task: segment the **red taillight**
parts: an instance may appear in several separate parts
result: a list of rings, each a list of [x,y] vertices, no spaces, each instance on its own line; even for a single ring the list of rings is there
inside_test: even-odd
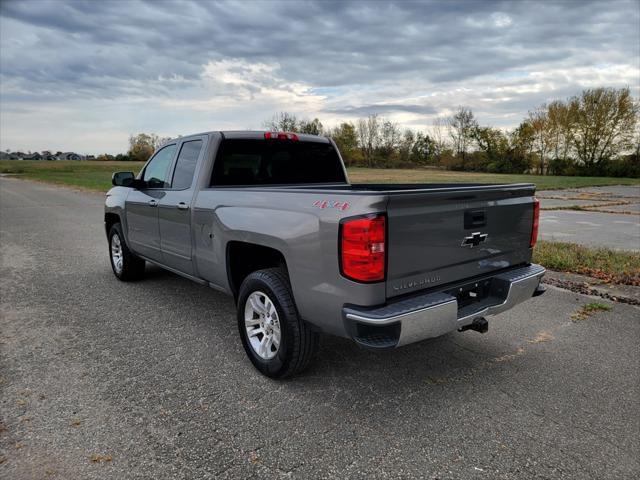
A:
[[[341,267],[341,274],[350,279],[361,282],[373,282],[385,280],[385,255],[386,218],[382,214],[356,218],[344,220],[340,225]]]
[[[268,140],[285,140],[298,141],[299,137],[295,133],[287,132],[264,132],[264,138]]]
[[[539,226],[539,221],[540,207],[539,200],[534,198],[533,211],[533,220],[531,236],[530,241],[530,246],[531,248],[535,247],[537,241]]]

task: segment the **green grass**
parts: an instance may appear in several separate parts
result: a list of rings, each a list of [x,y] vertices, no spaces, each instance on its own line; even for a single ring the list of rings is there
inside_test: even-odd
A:
[[[600,177],[574,177],[496,174],[460,172],[426,169],[375,169],[355,167],[348,169],[350,181],[354,183],[519,183],[535,183],[540,190],[569,188],[604,185],[640,185],[640,179]],[[26,178],[58,184],[68,185],[102,191],[108,190],[111,185],[111,174],[115,171],[129,170],[137,173],[142,166],[141,162],[53,161],[20,161],[2,160],[0,164],[0,173],[10,173],[19,174]]]
[[[604,248],[589,248],[576,244],[560,242],[539,241],[535,248],[533,261],[553,270],[587,275],[607,282],[632,285],[640,285],[640,253],[616,251]]]
[[[132,171],[137,173],[144,163],[139,162],[114,162],[78,161],[26,161],[4,160],[0,162],[0,173],[19,174],[21,177],[51,183],[72,186],[101,191],[107,191],[111,186],[111,174],[116,171]]]

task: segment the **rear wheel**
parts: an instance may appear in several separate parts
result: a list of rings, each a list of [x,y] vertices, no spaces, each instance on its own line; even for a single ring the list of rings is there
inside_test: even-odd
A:
[[[300,318],[296,309],[287,276],[283,270],[274,268],[253,272],[242,283],[238,300],[238,327],[244,348],[253,365],[264,375],[274,378],[281,378],[301,372],[308,366],[318,348],[318,334],[312,330],[310,326]]]
[[[110,262],[114,273],[117,278],[123,281],[130,281],[142,278],[144,274],[145,265],[145,261],[134,255],[129,249],[125,242],[122,232],[122,228],[120,223],[116,223],[110,229],[108,238],[109,246]]]

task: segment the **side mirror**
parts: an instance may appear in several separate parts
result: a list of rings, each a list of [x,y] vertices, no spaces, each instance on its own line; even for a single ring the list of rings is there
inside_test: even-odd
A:
[[[117,186],[129,187],[133,186],[135,180],[135,176],[133,172],[128,172],[117,172],[113,173],[112,178],[112,185]]]

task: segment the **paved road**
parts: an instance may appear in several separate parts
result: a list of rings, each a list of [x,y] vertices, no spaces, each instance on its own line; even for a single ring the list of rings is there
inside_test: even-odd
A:
[[[621,250],[640,251],[640,215],[632,215],[566,210],[549,210],[541,212],[540,231],[540,238],[545,240],[560,241],[580,244],[592,247],[606,247]]]
[[[341,339],[324,338],[318,360],[306,375],[281,383],[259,376],[247,361],[237,336],[232,301],[223,295],[156,269],[149,269],[149,279],[135,284],[118,283],[109,270],[101,221],[101,196],[0,178],[1,300],[0,365],[0,449],[0,478],[108,479],[141,478],[364,478],[411,477],[449,479],[538,478],[611,479],[637,478],[640,471],[639,309],[621,304],[580,322],[571,322],[572,313],[593,299],[554,289],[495,320],[487,334],[458,333],[382,354],[368,353]]]
[[[606,247],[621,250],[640,251],[640,186],[610,186],[608,187],[591,187],[567,190],[543,191],[538,192],[542,208],[567,208],[573,206],[588,208],[593,211],[555,210],[545,210],[541,211],[540,238],[547,240],[571,242],[593,247]]]

